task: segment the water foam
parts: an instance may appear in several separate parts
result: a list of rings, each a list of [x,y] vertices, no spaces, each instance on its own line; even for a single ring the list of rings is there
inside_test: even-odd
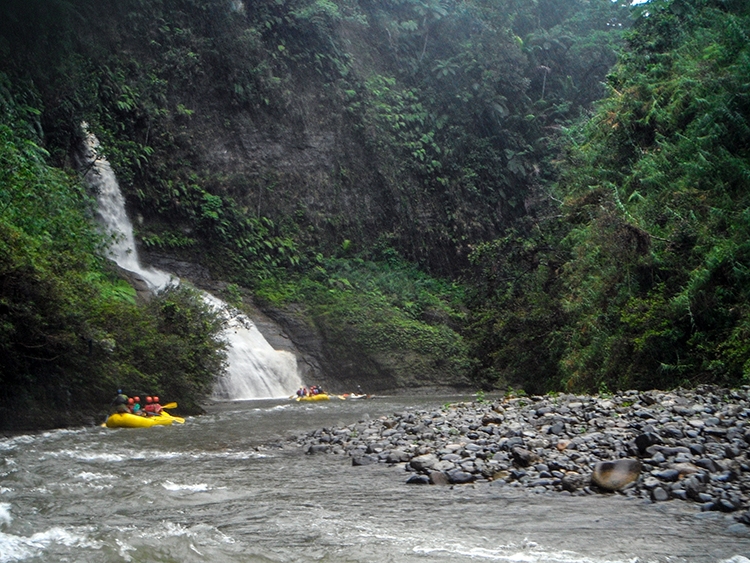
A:
[[[10,526],[12,521],[12,517],[10,513],[11,504],[7,503],[0,503],[0,526]]]
[[[208,484],[202,483],[192,485],[182,484],[176,484],[170,481],[165,481],[167,482],[162,483],[162,487],[170,491],[179,491],[200,492],[204,492],[209,490]]]
[[[435,547],[418,546],[413,548],[413,553],[429,556],[443,556],[452,557],[456,556],[469,557],[473,559],[493,561],[501,561],[515,563],[626,563],[619,560],[604,560],[592,559],[570,551],[553,551],[538,548],[535,543],[531,542],[524,546],[502,545],[492,549],[488,548],[470,547],[459,544],[451,544]],[[634,563],[631,559],[630,563]]]
[[[55,527],[46,531],[37,533],[27,537],[10,534],[0,533],[0,563],[11,563],[39,555],[53,544],[58,544],[73,548],[101,549],[101,543],[87,538],[86,533],[78,533],[59,527]]]
[[[109,249],[110,257],[121,267],[138,275],[154,290],[166,287],[172,281],[172,276],[159,270],[142,267],[139,261],[132,224],[127,216],[124,199],[114,173],[107,159],[101,156],[99,140],[89,131],[85,122],[82,127],[86,136],[85,153],[84,157],[89,166],[85,178],[96,194],[99,217],[106,233],[113,237]]]
[[[228,360],[227,374],[217,384],[214,391],[215,398],[237,400],[277,398],[287,397],[292,394],[303,384],[298,372],[296,356],[289,352],[276,350],[269,344],[249,317],[231,308],[225,303],[210,294],[205,294],[204,299],[224,320],[224,331],[222,335],[229,345],[227,350]]]
[[[10,451],[14,449],[20,445],[26,445],[31,443],[35,441],[35,437],[30,435],[22,435],[7,439],[0,440],[0,451]]]
[[[125,461],[140,460],[167,460],[184,457],[185,453],[170,451],[126,450],[119,453],[99,452],[76,449],[72,450],[51,451],[46,453],[43,459],[48,458],[68,458],[83,462],[89,462],[120,463]]]
[[[76,478],[86,481],[107,480],[113,480],[117,478],[116,476],[109,474],[103,474],[88,472],[84,471],[76,475]]]

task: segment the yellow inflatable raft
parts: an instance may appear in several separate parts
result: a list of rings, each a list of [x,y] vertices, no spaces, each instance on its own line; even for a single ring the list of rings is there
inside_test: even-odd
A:
[[[299,401],[326,401],[330,400],[329,394],[323,393],[319,393],[319,394],[307,396],[297,397],[296,400]]]
[[[151,416],[140,416],[129,413],[114,413],[108,417],[105,424],[109,428],[146,428],[158,425],[171,425],[173,422],[183,420],[173,416],[163,411],[159,415]]]

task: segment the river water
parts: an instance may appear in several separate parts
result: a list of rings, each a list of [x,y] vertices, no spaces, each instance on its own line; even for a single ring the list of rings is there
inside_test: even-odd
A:
[[[690,561],[750,563],[750,536],[731,531],[732,518],[716,513],[699,513],[694,505],[679,501],[651,505],[617,496],[566,497],[558,495],[540,495],[491,483],[447,487],[407,485],[404,467],[371,466],[353,467],[348,458],[331,455],[306,455],[286,439],[316,428],[344,424],[414,408],[440,408],[448,399],[395,397],[369,400],[304,403],[274,400],[217,403],[209,406],[207,415],[188,418],[184,425],[138,429],[80,428],[0,439],[0,562],[250,562],[474,562],[478,561],[603,562]]]

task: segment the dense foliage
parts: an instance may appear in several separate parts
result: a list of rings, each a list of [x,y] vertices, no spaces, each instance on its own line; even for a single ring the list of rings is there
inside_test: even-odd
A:
[[[332,253],[347,238],[361,251],[387,240],[399,253],[439,274],[458,275],[472,243],[496,236],[534,200],[532,187],[549,173],[548,139],[558,125],[567,122],[603,93],[600,82],[616,58],[614,47],[627,20],[625,2],[570,0],[484,1],[408,0],[388,1],[264,0],[247,3],[224,0],[103,1],[19,0],[7,2],[0,27],[9,73],[36,83],[46,108],[42,120],[50,151],[61,164],[78,141],[77,123],[86,119],[103,143],[132,204],[148,219],[142,237],[148,247],[202,256],[210,247],[215,267],[250,284],[284,268],[307,265],[316,252]],[[308,174],[309,161],[261,160],[248,170],[235,160],[218,163],[205,155],[227,148],[228,138],[252,135],[257,127],[266,138],[294,136],[282,149],[292,154],[316,135],[335,135],[334,156]]]
[[[202,264],[216,277],[251,290],[266,307],[292,309],[324,337],[326,352],[340,370],[386,386],[457,384],[492,386],[523,385],[528,391],[668,386],[708,381],[729,384],[747,381],[750,370],[748,159],[749,113],[748,8],[740,0],[656,0],[634,7],[611,0],[152,0],[9,0],[0,7],[0,54],[2,121],[0,344],[7,358],[3,402],[100,400],[117,384],[198,398],[223,364],[216,321],[188,288],[172,289],[147,304],[134,304],[132,292],[100,257],[103,243],[90,224],[91,203],[71,169],[84,120],[90,123],[121,180],[144,250]],[[613,71],[623,32],[627,42]]]
[[[549,217],[560,213],[561,219],[531,221],[517,236],[483,246],[474,256],[485,272],[483,296],[491,300],[475,318],[475,331],[488,352],[482,362],[487,379],[520,375],[527,384],[538,388],[554,386],[576,389],[666,387],[703,382],[733,385],[750,381],[749,319],[748,315],[750,143],[750,73],[749,12],[746,3],[705,0],[676,0],[646,4],[628,38],[628,49],[609,78],[610,94],[599,106],[595,115],[569,134],[569,148],[556,194],[564,203],[547,211]]]
[[[412,264],[456,280],[473,245],[498,235],[537,204],[540,185],[551,176],[549,143],[559,129],[602,93],[600,81],[615,60],[615,46],[627,21],[627,3],[598,0],[469,1],[421,0],[263,0],[248,2],[221,0],[9,0],[0,7],[0,61],[17,90],[38,92],[39,122],[50,164],[65,168],[81,142],[80,121],[87,121],[99,139],[123,186],[145,249],[200,262],[225,279],[257,290],[277,307],[301,300],[310,322],[329,339],[330,356],[352,356],[371,366],[362,373],[412,383],[465,382],[474,365],[463,332],[464,309],[456,284],[429,279]]]
[[[328,354],[337,358],[343,368],[336,377],[353,388],[358,384],[370,388],[425,387],[441,388],[449,381],[452,386],[469,386],[473,366],[467,345],[459,333],[466,315],[463,305],[464,295],[461,286],[431,278],[392,253],[378,261],[339,258],[323,260],[307,275],[300,279],[283,282],[270,280],[258,287],[257,296],[267,303],[280,307],[290,303],[304,303],[307,318],[322,331]]]
[[[91,220],[92,203],[78,178],[46,164],[48,153],[39,146],[39,111],[34,107],[35,99],[19,100],[13,97],[7,78],[0,74],[0,279],[0,353],[3,359],[0,374],[0,428],[15,428],[56,425],[100,415],[120,385],[132,392],[148,391],[186,402],[185,407],[195,409],[195,400],[205,394],[222,367],[221,343],[216,338],[220,327],[214,315],[188,287],[170,289],[143,306],[136,305],[135,292],[101,256],[105,242]]]

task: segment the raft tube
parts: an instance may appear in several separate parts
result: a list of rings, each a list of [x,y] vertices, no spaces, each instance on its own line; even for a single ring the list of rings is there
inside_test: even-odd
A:
[[[158,425],[171,425],[174,419],[167,412],[163,412],[158,415],[152,416],[140,416],[129,413],[114,413],[108,417],[105,424],[109,428],[146,428]]]
[[[324,393],[320,393],[318,394],[309,396],[297,397],[296,400],[299,401],[326,401],[330,400],[329,394]]]

